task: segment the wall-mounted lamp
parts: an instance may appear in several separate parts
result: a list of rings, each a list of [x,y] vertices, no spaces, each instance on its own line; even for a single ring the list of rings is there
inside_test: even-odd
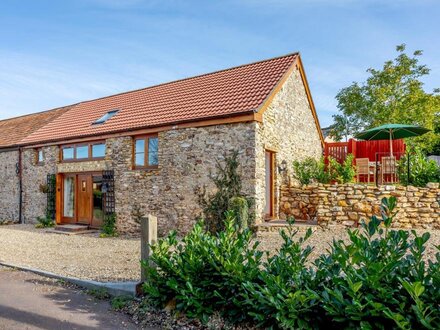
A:
[[[286,172],[287,170],[287,164],[286,160],[283,160],[279,166],[278,165],[278,170],[280,174]]]

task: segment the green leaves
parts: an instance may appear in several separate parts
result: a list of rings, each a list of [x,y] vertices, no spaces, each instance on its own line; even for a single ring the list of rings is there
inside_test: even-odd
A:
[[[309,184],[315,182],[317,182],[326,184],[335,181],[339,183],[344,183],[353,182],[356,173],[353,163],[354,156],[352,154],[348,154],[342,165],[337,160],[330,156],[328,157],[329,163],[327,167],[326,166],[323,157],[319,160],[309,157],[301,161],[294,161],[293,164],[295,177],[302,184]]]
[[[427,183],[432,182],[440,182],[440,168],[435,161],[428,159],[423,153],[419,147],[409,146],[407,150],[407,154],[402,157],[399,161],[398,172],[399,179],[402,184],[408,185],[412,185],[421,187],[425,187]],[[408,160],[410,169],[408,177]],[[439,141],[439,148],[440,146],[440,139]]]
[[[415,232],[391,230],[392,220],[395,215],[396,199],[391,198],[382,200],[382,218],[374,217],[360,229],[348,230],[348,241],[333,241],[328,250],[313,261],[309,259],[313,248],[306,245],[312,233],[310,229],[301,237],[297,237],[299,231],[291,225],[286,231],[281,231],[282,246],[274,255],[257,250],[258,242],[253,242],[252,233],[247,229],[240,229],[235,222],[233,213],[225,213],[224,231],[214,234],[206,231],[203,223],[196,224],[191,232],[179,242],[174,232],[152,247],[154,267],[144,264],[148,271],[150,280],[144,285],[149,301],[160,307],[174,302],[177,310],[205,322],[217,311],[234,325],[246,322],[262,328],[277,329],[317,328],[344,329],[440,329],[440,248],[434,259],[426,263],[424,258],[425,248],[430,236],[427,232],[419,237]]]
[[[339,91],[336,97],[340,114],[334,115],[334,123],[331,127],[331,133],[336,139],[340,140],[363,130],[388,123],[416,124],[431,129],[438,127],[437,118],[440,112],[440,99],[437,89],[430,93],[424,92],[422,79],[431,71],[424,65],[418,64],[422,51],[416,51],[412,54],[406,54],[406,45],[399,45],[396,49],[398,53],[395,59],[385,62],[381,69],[368,69],[368,78],[362,83],[355,82]],[[433,151],[434,146],[440,144],[440,135],[431,132],[413,140],[427,152]]]

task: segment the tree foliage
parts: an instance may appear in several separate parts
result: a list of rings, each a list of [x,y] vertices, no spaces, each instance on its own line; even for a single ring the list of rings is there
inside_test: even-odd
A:
[[[425,92],[421,79],[429,74],[430,70],[427,66],[419,63],[419,59],[422,55],[422,51],[418,50],[411,55],[406,54],[406,46],[403,44],[396,47],[398,54],[394,60],[386,61],[381,69],[368,68],[369,75],[366,81],[362,83],[354,82],[349,86],[341,90],[336,97],[340,113],[334,116],[334,122],[331,133],[335,138],[340,140],[347,135],[351,135],[370,128],[388,123],[414,124],[425,127],[434,131],[412,140],[427,152],[431,152],[440,142],[440,135],[433,132],[440,129],[440,89],[436,89],[431,93]]]

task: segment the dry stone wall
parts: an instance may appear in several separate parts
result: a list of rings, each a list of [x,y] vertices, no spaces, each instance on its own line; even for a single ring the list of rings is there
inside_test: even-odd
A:
[[[439,183],[430,183],[424,188],[409,186],[372,186],[355,184],[333,185],[326,185],[320,184],[301,187],[283,185],[280,209],[280,218],[285,219],[292,216],[299,220],[317,220],[318,224],[322,226],[342,225],[349,226],[357,226],[360,221],[368,221],[372,215],[380,215],[380,204],[383,197],[395,196],[398,202],[397,207],[398,213],[392,226],[403,228],[431,228],[440,229],[440,194]]]
[[[19,155],[18,151],[12,151],[0,152],[0,223],[15,222],[19,222],[19,177],[15,170],[19,160]]]

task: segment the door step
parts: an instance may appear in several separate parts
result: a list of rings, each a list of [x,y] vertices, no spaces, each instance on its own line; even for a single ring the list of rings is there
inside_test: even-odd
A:
[[[64,225],[58,225],[54,228],[49,230],[47,230],[47,232],[60,234],[71,235],[87,234],[92,233],[99,232],[99,230],[91,229],[90,229],[88,225],[71,224],[68,224]]]

